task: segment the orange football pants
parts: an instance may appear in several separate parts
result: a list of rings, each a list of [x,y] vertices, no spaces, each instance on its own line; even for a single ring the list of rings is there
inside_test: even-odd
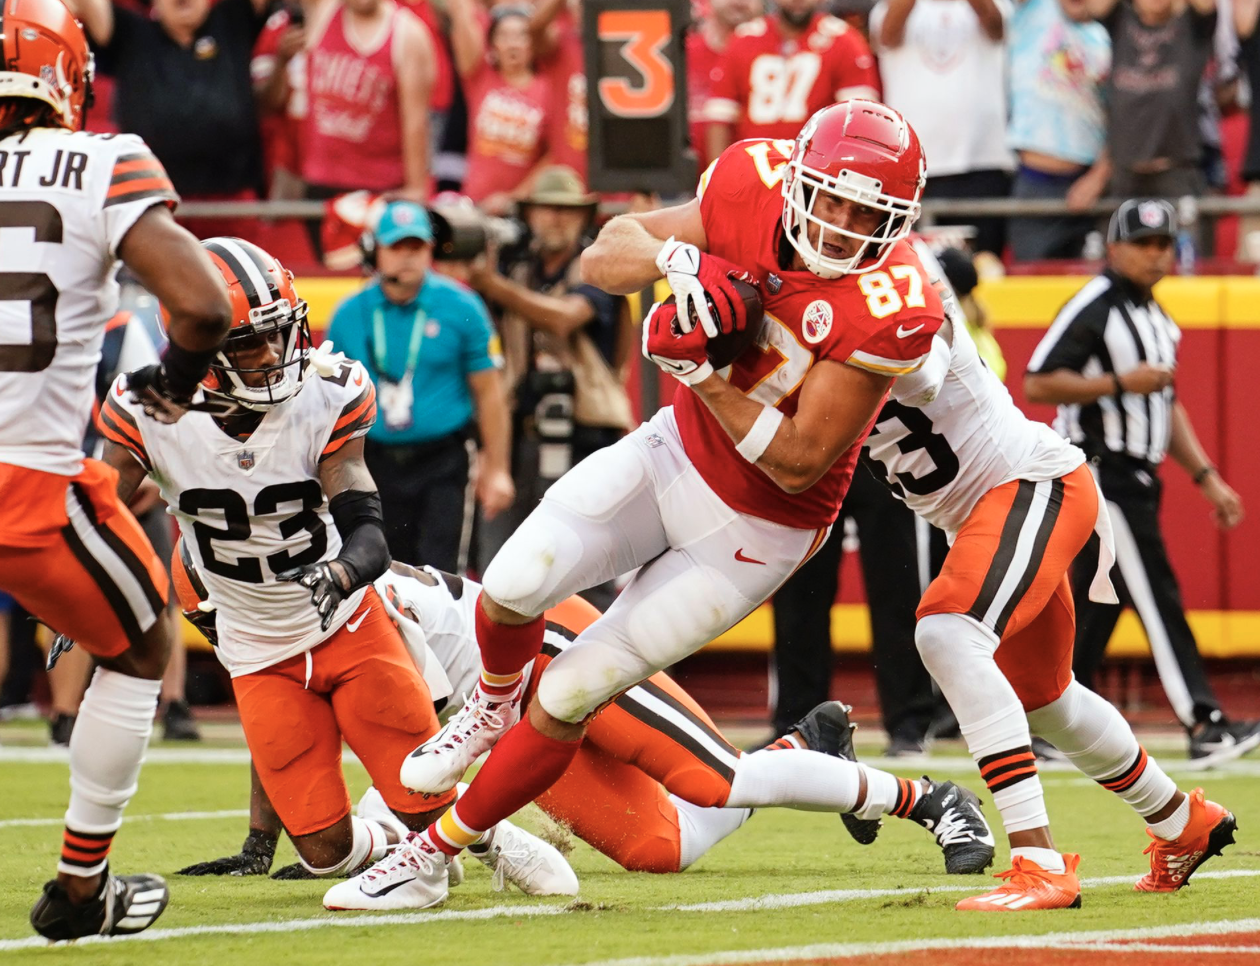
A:
[[[351,802],[340,763],[343,737],[364,765],[390,809],[403,814],[425,813],[455,799],[455,792],[421,798],[400,784],[398,770],[403,759],[439,729],[430,692],[374,589],[369,586],[355,615],[328,639],[311,650],[254,673],[233,678],[232,683],[249,749],[264,789],[288,832],[299,837],[330,827],[349,813]]]
[[[916,616],[945,613],[966,614],[992,630],[1000,640],[995,660],[1014,688],[1026,710],[1032,711],[1057,699],[1070,683],[1075,628],[1073,600],[1068,577],[1069,566],[1092,535],[1098,511],[1098,491],[1090,471],[1083,465],[1060,479],[1038,483],[1018,479],[994,488],[981,499],[959,531],[940,572],[923,597]]]
[[[67,635],[96,657],[113,658],[140,641],[167,605],[168,579],[164,568],[136,520],[117,495],[118,471],[99,461],[86,458],[82,472],[73,478],[0,463],[0,587],[47,626]]]
[[[705,743],[717,744],[734,759],[741,753],[729,744],[706,713],[674,680],[661,672],[616,698],[593,716],[578,756],[555,785],[535,801],[547,814],[627,870],[666,873],[678,872],[680,863],[679,813],[669,798],[670,793],[701,806],[722,806],[729,796],[733,771],[709,753]],[[597,609],[576,596],[560,603],[545,614],[549,628],[571,639],[600,615]],[[534,665],[525,699],[526,707],[546,666],[558,651],[547,644]],[[672,711],[671,720],[660,718],[635,698],[639,688]]]

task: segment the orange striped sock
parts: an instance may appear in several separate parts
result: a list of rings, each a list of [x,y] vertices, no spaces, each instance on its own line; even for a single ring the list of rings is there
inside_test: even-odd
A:
[[[982,757],[977,762],[981,775],[991,792],[996,793],[1021,781],[1037,776],[1036,760],[1029,746],[1025,745]]]
[[[919,799],[921,792],[920,783],[914,780],[909,780],[897,777],[896,781],[898,786],[897,797],[890,812],[894,817],[907,818]]]
[[[766,746],[761,750],[786,750],[790,749],[797,750],[804,748],[804,744],[793,734],[783,736]]]
[[[103,871],[107,863],[107,858],[116,832],[96,833],[79,832],[67,826],[64,830],[62,847],[58,870],[66,874],[89,877]]]

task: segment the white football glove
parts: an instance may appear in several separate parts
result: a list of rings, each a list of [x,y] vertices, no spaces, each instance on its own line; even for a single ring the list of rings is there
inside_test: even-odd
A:
[[[710,313],[705,290],[698,277],[701,269],[701,253],[697,246],[675,240],[675,236],[669,236],[656,259],[656,264],[675,295],[678,308],[677,324],[682,332],[688,333],[695,327],[691,318],[698,318],[705,334],[711,338],[716,338],[719,334],[718,328]]]

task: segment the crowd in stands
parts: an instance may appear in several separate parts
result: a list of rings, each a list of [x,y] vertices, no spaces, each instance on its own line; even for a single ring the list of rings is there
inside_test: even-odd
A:
[[[1073,214],[1107,195],[1196,195],[1213,189],[1242,195],[1260,174],[1260,124],[1248,142],[1246,129],[1260,57],[1254,38],[1259,0],[877,0],[784,0],[765,10],[759,0],[694,0],[694,23],[686,42],[688,106],[693,147],[702,167],[734,139],[753,136],[793,137],[813,111],[838,98],[881,97],[904,114],[920,134],[928,161],[926,198],[1060,199],[1068,209],[1058,218],[975,219],[974,249],[1022,260],[1079,257],[1096,222]],[[89,127],[139,132],[152,145],[185,199],[328,198],[361,188],[423,200],[439,190],[458,190],[491,214],[510,214],[545,167],[561,163],[586,176],[586,94],[579,0],[333,0],[151,0],[69,0],[93,38],[102,90]],[[200,234],[251,233],[250,227],[219,222],[195,226]],[[1250,221],[1237,242],[1239,257],[1248,257]]]

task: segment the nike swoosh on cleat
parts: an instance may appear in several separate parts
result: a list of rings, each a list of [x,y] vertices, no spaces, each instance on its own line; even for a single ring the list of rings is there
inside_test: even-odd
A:
[[[735,553],[734,558],[736,561],[745,562],[762,565],[766,562],[749,557],[743,554],[742,548],[739,548]]]
[[[361,625],[372,608],[369,606],[356,620],[348,621],[346,625],[345,625],[349,633],[355,633]]]
[[[376,892],[369,892],[360,885],[360,890],[363,894],[372,898],[379,898],[390,893],[414,880],[401,880],[387,886]]]
[[[900,324],[895,331],[898,338],[906,338],[924,328],[925,324],[920,324],[920,325],[910,329],[906,329]]]

